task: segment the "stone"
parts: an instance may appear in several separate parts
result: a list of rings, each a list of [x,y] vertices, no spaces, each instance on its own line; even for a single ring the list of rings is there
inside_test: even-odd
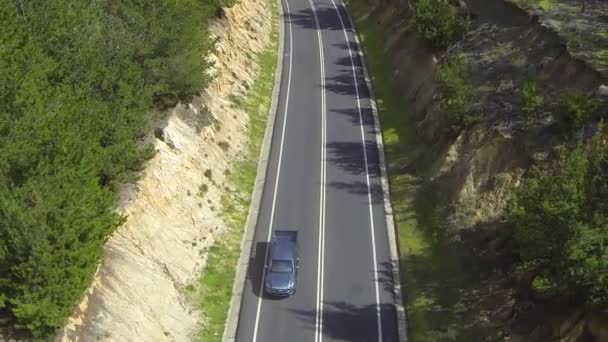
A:
[[[604,97],[608,97],[608,86],[601,84],[603,85],[600,85],[597,92],[598,94],[598,96]]]
[[[164,130],[161,128],[155,128],[154,131],[154,137],[164,142],[165,140],[164,134]]]
[[[164,129],[160,128],[155,128],[154,133],[155,138],[159,139],[161,141],[165,142],[171,149],[175,149],[175,145],[168,134],[165,133]]]

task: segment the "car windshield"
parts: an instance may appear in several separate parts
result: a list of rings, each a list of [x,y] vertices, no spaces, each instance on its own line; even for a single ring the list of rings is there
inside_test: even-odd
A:
[[[292,272],[292,269],[293,270],[291,261],[287,260],[273,260],[271,264],[270,270],[273,272],[285,273]]]

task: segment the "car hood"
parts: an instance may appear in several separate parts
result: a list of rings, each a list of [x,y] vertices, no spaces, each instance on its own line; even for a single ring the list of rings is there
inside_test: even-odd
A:
[[[276,290],[288,290],[294,286],[294,274],[287,272],[268,272],[266,279],[266,285],[270,288]]]

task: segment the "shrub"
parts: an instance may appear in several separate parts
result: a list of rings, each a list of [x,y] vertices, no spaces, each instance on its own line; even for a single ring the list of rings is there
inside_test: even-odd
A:
[[[571,91],[568,91],[561,95],[558,107],[557,115],[560,122],[566,129],[571,130],[580,129],[590,118],[594,113],[597,108],[597,102],[590,96]]]
[[[434,47],[439,48],[443,48],[463,38],[468,29],[468,21],[460,17],[455,9],[449,4],[447,0],[418,0],[416,3],[415,18],[415,25],[418,33]]]
[[[438,66],[437,73],[440,93],[442,97],[440,107],[449,117],[448,124],[455,129],[471,124],[478,118],[472,111],[473,95],[473,90],[469,82],[470,71],[464,57],[460,55],[454,55],[445,62]]]
[[[567,157],[561,155],[556,167],[557,171],[545,170],[537,166],[530,170],[527,178],[516,191],[510,209],[511,216],[516,223],[515,238],[518,248],[518,252],[523,261],[545,264],[549,267],[558,267],[563,266],[562,259],[566,242],[572,238],[574,228],[580,216],[580,209],[584,201],[583,189],[585,173],[588,166],[586,157],[581,149],[577,149]]]
[[[539,93],[537,83],[533,81],[528,81],[524,83],[521,94],[521,101],[522,111],[527,114],[531,114],[536,112],[542,107],[543,101],[543,97]]]
[[[560,153],[555,164],[548,168],[533,167],[524,181],[514,192],[509,202],[509,213],[515,224],[515,240],[518,254],[523,265],[533,266],[537,271],[537,278],[542,279],[543,284],[552,284],[561,292],[584,294],[592,301],[608,301],[608,225],[608,147],[606,143],[607,132],[603,127],[587,147],[580,146],[569,153]]]

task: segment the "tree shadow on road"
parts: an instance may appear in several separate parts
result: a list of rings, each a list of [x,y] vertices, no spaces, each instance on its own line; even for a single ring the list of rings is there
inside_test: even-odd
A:
[[[382,318],[383,341],[388,342],[396,342],[395,315],[395,310],[394,305],[390,304],[370,305],[359,306],[344,302],[330,302],[324,302],[323,309],[323,318],[322,331],[323,335],[337,341],[363,342],[378,341],[378,330],[376,325],[378,309]],[[314,330],[316,327],[316,310],[293,310],[299,319],[303,321],[309,329]]]
[[[334,164],[350,174],[356,175],[365,174],[366,171],[362,146],[361,142],[332,142],[327,144],[328,154],[328,162]],[[377,148],[375,142],[370,141],[366,141],[365,146],[368,158],[368,171],[371,178],[380,176],[377,162]]]
[[[360,100],[369,98],[365,82],[361,77],[357,77],[357,86],[356,88],[351,68],[343,68],[339,74],[332,76],[327,76],[325,80],[325,89],[332,93],[339,95],[351,96],[353,100],[353,106],[356,106],[356,99],[358,94]]]
[[[366,182],[360,181],[352,181],[350,182],[340,181],[329,182],[329,187],[339,190],[348,192],[352,194],[364,196],[368,196],[368,186]],[[383,193],[380,184],[375,183],[370,185],[369,191],[371,195],[371,199],[373,204],[382,203],[383,199]]]
[[[371,108],[367,107],[361,107],[361,119],[359,116],[359,109],[355,107],[356,108],[331,109],[329,111],[329,115],[333,114],[342,115],[346,117],[350,120],[353,125],[358,126],[362,123],[367,130],[366,134],[367,133],[375,134],[376,132],[374,126],[373,115],[372,117]]]
[[[313,30],[317,30],[315,19],[311,8],[306,8],[306,9],[295,11],[292,13],[285,13],[285,15],[287,22],[292,24],[301,29]],[[319,22],[321,30],[343,30],[337,14],[333,7],[321,6],[316,6],[316,12]]]

